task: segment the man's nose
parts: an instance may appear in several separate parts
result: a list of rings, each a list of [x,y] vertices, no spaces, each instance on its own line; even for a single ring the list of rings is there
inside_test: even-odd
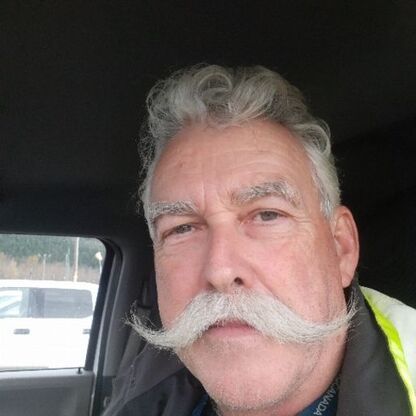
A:
[[[223,226],[210,231],[205,263],[204,268],[204,277],[209,286],[218,291],[228,293],[242,287],[249,288],[252,286],[252,273],[250,268],[248,248],[247,243],[242,235],[237,230],[230,227]]]

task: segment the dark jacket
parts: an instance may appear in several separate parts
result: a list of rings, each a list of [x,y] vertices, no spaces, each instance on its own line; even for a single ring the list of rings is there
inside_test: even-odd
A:
[[[376,323],[374,317],[360,291],[357,287],[359,302],[359,311],[353,321],[349,331],[345,356],[341,371],[341,379],[339,391],[337,416],[412,416],[408,395],[387,346],[385,337]],[[200,384],[174,355],[166,352],[157,351],[147,344],[128,369],[122,372],[115,381],[113,398],[104,416],[189,416],[205,391]]]

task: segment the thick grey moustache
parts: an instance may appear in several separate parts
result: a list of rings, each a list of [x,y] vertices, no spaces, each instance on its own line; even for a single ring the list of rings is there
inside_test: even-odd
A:
[[[208,292],[200,294],[192,300],[182,313],[173,323],[169,329],[154,330],[149,328],[137,314],[132,314],[128,323],[148,342],[161,349],[171,349],[176,351],[190,346],[197,340],[211,327],[228,321],[237,321],[244,322],[257,330],[265,336],[269,337],[280,343],[311,344],[319,342],[349,324],[356,311],[356,298],[352,292],[346,313],[341,313],[325,323],[308,321],[292,310],[275,297],[248,291],[239,291],[232,294],[226,294],[218,292]]]

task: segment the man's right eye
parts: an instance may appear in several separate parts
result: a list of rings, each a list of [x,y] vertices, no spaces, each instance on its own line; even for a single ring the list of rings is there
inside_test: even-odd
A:
[[[182,224],[173,228],[173,230],[168,234],[183,234],[191,231],[193,227],[192,226],[191,224]]]
[[[181,224],[177,226],[176,226],[165,232],[162,235],[163,240],[168,239],[166,238],[178,236],[191,232],[193,229],[193,224]]]

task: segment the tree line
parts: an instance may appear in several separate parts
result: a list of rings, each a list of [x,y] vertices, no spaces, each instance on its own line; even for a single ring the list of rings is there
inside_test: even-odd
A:
[[[0,237],[0,251],[8,256],[13,257],[17,261],[21,260],[23,261],[29,257],[35,256],[49,263],[66,263],[73,264],[75,256],[75,245],[76,237],[49,236],[29,235],[1,234]],[[96,252],[101,252],[102,257],[105,257],[105,250],[103,245],[99,240],[91,238],[79,238],[79,252],[78,265],[95,268],[99,266],[96,256]]]

